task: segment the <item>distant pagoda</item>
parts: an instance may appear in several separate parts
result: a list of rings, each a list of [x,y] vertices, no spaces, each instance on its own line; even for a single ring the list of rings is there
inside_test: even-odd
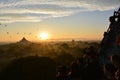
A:
[[[27,44],[32,42],[28,41],[24,36],[18,43],[20,43]]]
[[[120,7],[118,11],[114,11],[114,13],[112,17],[111,15],[109,19],[110,23],[108,30],[105,32],[104,31],[104,36],[101,42],[100,47],[98,53],[98,54],[100,57],[100,58],[101,63],[109,63],[110,62],[109,59],[111,55],[116,55],[114,54],[120,55]]]

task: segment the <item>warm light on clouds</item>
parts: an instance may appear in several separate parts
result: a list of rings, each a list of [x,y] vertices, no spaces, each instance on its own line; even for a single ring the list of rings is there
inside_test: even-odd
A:
[[[97,10],[102,11],[114,9],[118,8],[120,6],[119,3],[120,5],[120,0],[33,0],[35,1],[31,0],[6,0],[8,1],[4,0],[0,0],[0,22],[6,23],[17,22],[39,22],[45,19],[50,18],[60,17],[69,16],[73,14],[75,14],[79,12],[88,11],[93,11]]]
[[[116,11],[120,6],[120,0],[0,0],[0,41],[17,41],[21,39],[22,37],[26,37],[28,40],[33,41],[38,41],[47,39],[51,40],[62,39],[87,39],[95,39],[97,40],[102,38],[103,36],[104,31],[106,30],[109,25],[109,16],[112,16],[115,9]],[[43,32],[44,30],[50,32],[50,34],[42,34],[42,30]],[[9,32],[9,34],[6,33]],[[38,36],[39,34],[39,38]]]

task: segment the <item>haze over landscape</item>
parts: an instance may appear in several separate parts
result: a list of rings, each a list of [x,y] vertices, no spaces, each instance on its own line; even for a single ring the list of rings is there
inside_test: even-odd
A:
[[[120,74],[119,76],[120,70],[120,0],[0,0],[0,80],[58,80],[120,80]]]
[[[109,19],[108,21],[109,16],[113,15],[113,11],[118,9],[119,7],[120,1],[118,0],[90,0],[92,1],[86,0],[33,0],[0,0],[0,42],[14,41],[18,41],[19,40],[23,37],[25,37],[29,40],[31,41],[50,40],[58,40],[69,39],[92,40],[101,40],[103,36],[103,32],[108,28],[109,24]],[[42,36],[46,37],[44,40]]]

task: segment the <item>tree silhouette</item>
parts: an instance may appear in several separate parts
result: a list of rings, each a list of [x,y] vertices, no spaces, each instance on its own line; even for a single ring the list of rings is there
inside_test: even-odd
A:
[[[30,57],[21,58],[13,61],[7,68],[3,70],[1,75],[0,78],[2,80],[9,80],[7,79],[14,80],[55,80],[55,78],[56,70],[55,72],[56,64],[52,59],[46,57],[32,56],[28,56]]]

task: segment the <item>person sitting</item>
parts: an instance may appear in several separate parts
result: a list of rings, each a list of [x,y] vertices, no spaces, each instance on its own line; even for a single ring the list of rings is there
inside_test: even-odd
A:
[[[115,73],[115,78],[116,80],[120,80],[120,69],[118,69]]]
[[[104,78],[106,80],[115,80],[115,77],[114,77],[116,69],[115,68],[113,64],[104,64],[103,66]]]
[[[69,78],[70,76],[71,80],[81,80],[80,69],[79,64],[76,62],[72,62],[71,66],[70,67]]]
[[[64,66],[58,66],[57,69],[57,75],[56,76],[57,80],[70,80],[70,79],[67,72],[67,68]]]
[[[111,54],[110,59],[111,63],[115,66],[116,69],[118,69],[120,65],[120,55],[116,54],[112,55]]]

